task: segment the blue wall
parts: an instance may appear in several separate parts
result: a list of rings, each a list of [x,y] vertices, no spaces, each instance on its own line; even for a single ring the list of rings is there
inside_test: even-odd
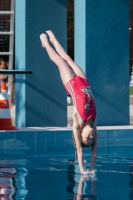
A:
[[[93,90],[94,96],[96,100],[97,110],[97,117],[98,125],[124,125],[129,124],[129,0],[110,0],[112,1],[100,0],[87,0],[79,1],[81,0],[75,0],[75,60],[82,68],[85,72],[88,78]]]
[[[16,123],[17,127],[32,126],[66,126],[67,122],[66,93],[61,82],[57,67],[51,62],[46,52],[42,47],[40,42],[39,35],[47,30],[51,29],[55,34],[65,49],[66,47],[66,0],[38,0],[40,1],[32,0],[16,0],[16,37],[15,39],[16,43],[15,48],[16,52],[16,69],[20,70],[20,69],[33,71],[33,74],[31,75],[16,76]]]

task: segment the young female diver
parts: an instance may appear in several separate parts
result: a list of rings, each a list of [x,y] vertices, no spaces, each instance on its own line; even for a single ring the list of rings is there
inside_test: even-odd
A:
[[[46,50],[50,58],[58,67],[62,81],[66,89],[71,95],[73,99],[74,106],[73,119],[73,135],[74,143],[76,150],[81,174],[89,174],[94,170],[96,159],[97,141],[96,120],[96,109],[94,99],[91,90],[90,85],[84,73],[81,69],[67,54],[56,38],[52,31],[48,30],[50,31],[46,31],[47,34],[42,34],[40,35],[40,39],[42,43],[42,45]],[[91,165],[90,170],[86,170],[84,166],[83,159],[83,151],[82,147],[89,147],[87,146],[91,146]],[[54,46],[55,50],[51,47],[51,43]],[[49,36],[50,42],[48,40],[47,35]]]

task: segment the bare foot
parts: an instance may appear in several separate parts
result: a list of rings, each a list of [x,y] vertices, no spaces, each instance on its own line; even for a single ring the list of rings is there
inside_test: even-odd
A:
[[[56,39],[54,33],[50,30],[46,31],[46,32],[48,35],[50,39],[50,41],[54,46],[54,40]]]
[[[49,45],[49,42],[46,34],[41,34],[40,37],[41,43],[42,41],[42,46],[45,48],[48,43]]]

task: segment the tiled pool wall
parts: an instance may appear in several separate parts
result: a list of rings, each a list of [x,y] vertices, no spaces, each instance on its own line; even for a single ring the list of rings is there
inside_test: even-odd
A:
[[[24,155],[28,156],[35,155],[58,155],[62,156],[65,154],[72,155],[74,150],[72,139],[72,130],[66,130],[68,129],[60,130],[53,129],[45,130],[40,130],[26,129],[28,130],[8,131],[0,131],[0,154],[13,155]],[[133,146],[133,127],[129,129],[125,129],[103,130],[98,130],[98,147],[114,146],[116,145],[118,146],[129,145]],[[87,151],[88,148],[87,148],[83,151]]]

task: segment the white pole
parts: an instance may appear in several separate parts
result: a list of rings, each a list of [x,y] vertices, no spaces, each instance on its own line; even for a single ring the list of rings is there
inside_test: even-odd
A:
[[[9,70],[12,70],[13,66],[13,58],[14,52],[13,54],[14,48],[14,14],[11,14],[10,17],[10,32],[12,32],[11,36],[10,34],[9,48],[9,52],[12,52],[12,56],[10,53],[9,58]],[[8,80],[8,88],[9,102],[11,103],[12,86],[12,77],[13,76],[9,75]],[[11,0],[11,12],[13,13],[15,9],[15,0]]]
[[[133,67],[132,65],[132,69],[130,81],[130,87],[132,87],[133,85]]]

